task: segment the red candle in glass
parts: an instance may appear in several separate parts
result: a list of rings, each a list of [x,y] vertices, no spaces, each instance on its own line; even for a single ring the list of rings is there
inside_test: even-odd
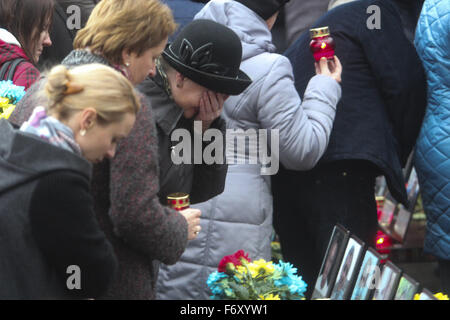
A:
[[[334,49],[335,51],[335,43],[333,39],[330,35],[329,28],[327,27],[322,27],[320,28],[310,29],[311,42],[310,43],[310,48],[316,62],[318,62],[322,57],[326,57],[328,60],[332,60],[335,54]]]
[[[167,196],[168,205],[172,208],[178,211],[181,211],[190,207],[190,203],[189,194],[185,193],[177,192],[179,193],[174,193]]]

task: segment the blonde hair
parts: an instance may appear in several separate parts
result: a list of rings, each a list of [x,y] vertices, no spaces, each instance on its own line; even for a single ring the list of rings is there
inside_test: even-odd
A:
[[[125,49],[135,53],[139,56],[149,49],[157,46],[164,40],[174,32],[177,26],[174,20],[172,12],[168,6],[157,0],[101,0],[93,10],[84,28],[79,30],[74,41],[74,49],[80,49],[89,48],[93,52],[100,52],[110,63],[117,64],[122,64],[122,51]]]
[[[49,72],[43,93],[47,96],[47,109],[50,114],[55,116],[61,120],[67,120],[71,115],[88,107],[94,108],[97,112],[97,120],[100,125],[105,125],[113,122],[120,121],[125,113],[131,113],[136,115],[141,106],[139,97],[132,84],[121,74],[110,67],[100,64],[88,64],[69,69],[62,65],[55,66]]]

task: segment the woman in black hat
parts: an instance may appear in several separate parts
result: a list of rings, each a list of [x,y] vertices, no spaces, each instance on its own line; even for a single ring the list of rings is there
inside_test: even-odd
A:
[[[245,73],[239,70],[242,54],[242,48],[239,38],[231,29],[210,20],[196,20],[185,27],[171,44],[167,46],[157,64],[156,76],[145,80],[140,86],[140,90],[148,96],[154,110],[158,133],[160,162],[160,201],[165,203],[167,195],[176,192],[184,192],[190,194],[191,203],[203,202],[223,192],[227,168],[224,157],[207,165],[203,158],[203,153],[210,143],[198,142],[204,132],[208,129],[220,130],[223,138],[225,134],[225,122],[220,116],[224,102],[229,95],[238,95],[250,85],[251,80]],[[186,147],[182,152],[188,152],[192,157],[185,157],[180,165],[174,157],[178,154],[180,143],[184,143]],[[190,141],[178,140],[176,130],[181,130],[189,135]],[[202,159],[194,158],[195,149],[200,144]],[[225,147],[223,142],[220,148]]]

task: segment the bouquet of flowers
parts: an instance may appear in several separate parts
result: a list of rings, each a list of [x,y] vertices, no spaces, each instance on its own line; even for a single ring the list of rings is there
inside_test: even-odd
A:
[[[8,80],[9,81],[0,81],[0,119],[3,118],[8,119],[13,111],[18,101],[25,95],[25,91],[24,87],[14,85],[12,81]]]
[[[213,294],[210,299],[223,300],[304,300],[304,294],[308,285],[300,277],[296,275],[297,269],[292,264],[281,261],[275,265],[270,261],[268,262],[263,259],[252,261],[242,249],[232,255],[226,256],[219,263],[218,270],[210,274],[207,284]]]

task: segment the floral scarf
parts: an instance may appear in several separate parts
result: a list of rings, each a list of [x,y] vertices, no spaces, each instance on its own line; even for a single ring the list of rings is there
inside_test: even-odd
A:
[[[64,149],[75,153],[81,156],[81,150],[79,146],[75,141],[73,131],[68,127],[55,118],[47,115],[44,107],[36,107],[33,112],[28,121],[23,123],[19,131],[21,131],[35,135],[45,140],[51,144]]]

